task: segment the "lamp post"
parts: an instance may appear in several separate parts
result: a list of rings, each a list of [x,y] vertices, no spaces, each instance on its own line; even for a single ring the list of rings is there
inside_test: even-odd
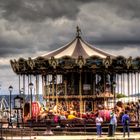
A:
[[[18,110],[17,111],[17,127],[19,127],[19,109],[21,109],[21,105],[22,97],[21,97],[17,95],[14,99],[14,109]]]
[[[29,83],[30,95],[31,99],[30,100],[30,116],[32,120],[32,95],[33,83]]]
[[[21,114],[22,124],[23,122],[23,111],[24,99],[24,90],[25,89],[21,88],[20,93],[21,98],[22,98],[20,103],[21,105]]]
[[[113,82],[113,89],[114,101],[114,108],[115,110],[116,99],[116,95],[115,90],[116,86],[116,82]]]
[[[9,87],[10,97],[9,103],[10,107],[10,113],[9,126],[13,127],[12,126],[11,117],[11,96],[13,89],[14,88],[10,85]]]

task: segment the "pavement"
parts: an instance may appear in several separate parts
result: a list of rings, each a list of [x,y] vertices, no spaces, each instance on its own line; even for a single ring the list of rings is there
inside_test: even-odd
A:
[[[130,135],[129,139],[127,135],[125,138],[124,138],[122,133],[118,133],[113,137],[108,137],[107,134],[103,134],[102,137],[97,137],[97,135],[93,134],[95,135],[82,135],[84,134],[78,135],[57,135],[41,136],[33,136],[17,137],[4,137],[4,140],[110,140],[108,139],[113,140],[124,140],[122,139],[127,140],[140,140],[140,134],[138,131],[137,133],[131,132]]]

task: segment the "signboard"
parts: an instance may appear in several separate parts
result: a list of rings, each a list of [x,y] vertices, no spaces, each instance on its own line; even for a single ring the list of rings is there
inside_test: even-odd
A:
[[[14,108],[17,109],[21,109],[23,106],[23,98],[17,95],[14,99]]]
[[[19,98],[15,98],[15,108],[17,109],[21,108],[21,99]]]
[[[83,84],[83,90],[91,90],[91,85],[89,84]]]

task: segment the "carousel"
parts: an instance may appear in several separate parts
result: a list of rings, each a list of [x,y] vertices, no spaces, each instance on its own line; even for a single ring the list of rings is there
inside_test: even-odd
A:
[[[107,108],[113,107],[116,103],[117,92],[118,93],[124,94],[129,97],[132,94],[139,93],[140,87],[139,89],[140,83],[139,84],[140,74],[140,57],[132,59],[132,57],[126,58],[122,56],[115,56],[104,51],[99,49],[83,40],[81,34],[81,30],[77,26],[76,34],[75,38],[69,43],[55,50],[51,52],[35,58],[27,58],[29,59],[20,58],[17,60],[10,60],[11,66],[14,72],[18,75],[19,79],[19,92],[21,95],[21,89],[23,89],[22,94],[30,94],[30,103],[32,104],[33,100],[32,98],[32,94],[35,94],[35,101],[38,101],[39,94],[42,94],[44,99],[45,103],[44,107],[49,109],[64,110],[64,111],[71,110],[81,113],[95,111],[98,106],[103,106]],[[28,106],[33,110],[33,107]],[[34,85],[34,88],[31,86]]]

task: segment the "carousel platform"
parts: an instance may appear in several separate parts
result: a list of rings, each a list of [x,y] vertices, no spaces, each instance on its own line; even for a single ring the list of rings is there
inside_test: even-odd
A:
[[[96,136],[96,127],[95,122],[88,121],[74,120],[73,121],[69,120],[62,121],[58,123],[55,123],[50,120],[48,120],[44,122],[32,122],[30,121],[26,123],[20,123],[18,128],[17,125],[18,124],[13,124],[13,128],[11,127],[8,128],[8,124],[5,123],[1,129],[0,129],[2,134],[7,137],[12,135],[13,136],[38,136],[55,135],[90,135],[95,134]],[[130,131],[136,133],[136,132],[140,132],[140,127],[137,126],[137,122],[131,122],[130,127]],[[102,125],[102,129],[104,134],[108,134],[109,124],[108,122],[104,122]],[[118,125],[116,131],[118,133],[122,133],[123,129],[121,123],[118,123]]]
[[[65,133],[67,132],[55,133],[45,133],[44,131],[40,132],[36,131],[36,132],[31,130],[33,129],[24,128],[16,129],[18,128],[11,129],[12,128],[8,129],[4,129],[3,132],[2,137],[7,140],[11,140],[12,139],[14,140],[18,139],[35,140],[53,140],[96,140],[94,139],[98,140],[100,139],[105,140],[109,139],[110,140],[140,140],[140,137],[139,132],[130,132],[130,137],[126,136],[124,139],[123,134],[122,132],[116,132],[114,137],[108,137],[108,133],[107,132],[103,132],[102,135],[102,137],[98,137],[96,134],[96,132],[73,132]],[[5,133],[6,132],[8,133]]]
[[[118,134],[113,137],[109,137],[105,134],[102,135],[102,137],[97,137],[97,136],[92,134],[90,135],[83,135],[85,136],[81,135],[80,136],[78,135],[72,135],[74,136],[69,135],[65,135],[61,136],[63,135],[59,136],[61,135],[49,136],[35,136],[27,137],[29,136],[23,137],[3,137],[7,140],[12,140],[10,139],[17,140],[23,139],[26,140],[140,140],[140,138],[139,133],[131,133],[131,135],[128,139],[128,137],[123,138],[121,133],[119,134]]]

